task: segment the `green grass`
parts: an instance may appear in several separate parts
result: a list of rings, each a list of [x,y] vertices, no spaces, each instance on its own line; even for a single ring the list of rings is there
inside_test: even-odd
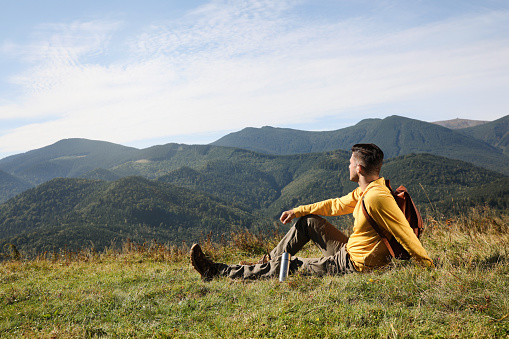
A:
[[[455,220],[427,221],[428,227],[422,241],[437,265],[434,269],[423,269],[410,262],[395,262],[389,267],[375,272],[338,277],[334,276],[317,277],[296,275],[281,283],[276,279],[256,281],[229,280],[224,277],[205,284],[191,267],[186,248],[166,247],[156,243],[139,245],[128,243],[121,248],[98,253],[92,251],[48,253],[37,258],[4,261],[0,265],[0,338],[234,338],[509,338],[509,232],[507,218],[494,217],[490,211],[481,209]],[[257,259],[263,251],[270,248],[278,240],[240,232],[233,235],[230,242],[221,244],[203,243],[204,251],[216,260],[234,262],[245,259]],[[313,246],[307,246],[303,256],[317,255]]]

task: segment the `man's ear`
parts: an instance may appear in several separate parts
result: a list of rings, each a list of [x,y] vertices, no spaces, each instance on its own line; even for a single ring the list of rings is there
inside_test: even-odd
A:
[[[362,165],[358,164],[356,166],[356,172],[357,174],[361,174],[364,175],[365,173],[364,167]]]

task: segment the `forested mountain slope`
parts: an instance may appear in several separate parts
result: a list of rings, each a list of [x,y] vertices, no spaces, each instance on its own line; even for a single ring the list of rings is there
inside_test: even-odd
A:
[[[10,174],[0,170],[0,203],[1,203],[32,187],[32,185],[25,181],[21,179]]]
[[[504,117],[480,126],[471,127],[462,129],[458,131],[458,132],[468,136],[473,137],[477,139],[482,140],[491,145],[503,151],[506,156],[509,156],[509,115]]]
[[[0,206],[0,246],[10,242],[22,249],[27,249],[37,252],[66,247],[73,250],[92,245],[101,249],[114,243],[121,243],[128,239],[139,242],[157,240],[163,242],[179,243],[198,239],[203,234],[213,232],[216,238],[224,232],[229,232],[236,227],[252,227],[252,217],[248,212],[229,206],[216,198],[164,183],[152,181],[138,177],[127,177],[114,182],[67,178],[55,179],[19,195]]]

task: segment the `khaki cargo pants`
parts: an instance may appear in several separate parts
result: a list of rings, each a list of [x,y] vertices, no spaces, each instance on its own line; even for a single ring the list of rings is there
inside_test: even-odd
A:
[[[346,251],[347,236],[332,225],[323,218],[315,215],[310,215],[299,218],[275,248],[271,251],[270,256],[271,260],[265,264],[247,265],[234,265],[218,264],[220,275],[232,278],[248,279],[271,278],[279,275],[281,256],[284,252],[288,252],[292,257],[290,261],[290,274],[295,273],[297,271],[307,274],[321,275],[330,274],[336,274],[340,275],[352,273],[356,271]],[[321,258],[306,258],[294,257],[297,253],[308,241],[313,241],[320,249],[323,255]]]

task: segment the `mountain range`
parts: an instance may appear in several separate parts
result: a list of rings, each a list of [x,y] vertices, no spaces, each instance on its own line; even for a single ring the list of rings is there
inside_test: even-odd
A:
[[[216,238],[236,228],[247,228],[260,231],[274,228],[278,216],[284,209],[345,194],[356,187],[348,178],[349,147],[356,142],[376,142],[387,153],[382,175],[390,179],[394,188],[403,183],[408,188],[424,216],[460,213],[475,205],[487,205],[499,211],[507,211],[509,204],[508,160],[504,153],[508,117],[478,126],[457,130],[451,130],[435,124],[394,116],[384,119],[369,119],[347,129],[330,132],[310,132],[273,128],[247,129],[228,135],[209,145],[166,144],[140,149],[99,141],[80,139],[62,140],[52,145],[0,160],[0,185],[3,202],[0,206],[0,252],[5,244],[12,243],[24,250],[38,252],[66,246],[78,248],[92,244],[100,248],[129,239],[139,241],[151,239],[174,243],[195,240],[210,232]],[[339,218],[335,223],[346,227],[352,220],[348,218]],[[462,151],[470,155],[469,159],[463,159]]]
[[[353,145],[359,143],[374,143],[381,147],[387,158],[414,153],[428,153],[450,158],[467,161],[480,166],[509,175],[509,156],[505,153],[509,139],[509,116],[482,125],[459,130],[453,130],[436,124],[395,116],[391,116],[384,119],[372,119],[364,120],[353,126],[333,131],[317,132],[268,127],[256,128],[246,128],[238,132],[229,134],[216,141],[211,145],[243,148],[270,154],[294,154],[312,152],[320,152],[338,149],[348,150]]]
[[[338,130],[318,132],[269,127],[255,128],[248,128],[226,135],[208,146],[217,146],[241,148],[261,153],[282,155],[330,151],[339,149],[348,150],[354,143],[373,142],[380,146],[384,151],[386,158],[415,153],[428,153],[472,163],[478,166],[509,175],[509,116],[477,126],[452,130],[436,124],[395,116],[382,119],[370,119],[364,120],[353,126]],[[190,145],[170,144],[154,146],[142,150],[107,142],[82,139],[66,139],[42,148],[0,159],[0,203],[25,190],[28,186],[32,187],[57,177],[77,177],[86,176],[101,179],[103,175],[109,175],[104,170],[114,170],[115,174],[110,179],[128,175],[138,175],[136,168],[155,162],[173,159],[173,168],[186,165],[187,158],[181,159],[183,149],[190,149]],[[164,169],[158,173],[152,173],[152,178],[165,174]]]

